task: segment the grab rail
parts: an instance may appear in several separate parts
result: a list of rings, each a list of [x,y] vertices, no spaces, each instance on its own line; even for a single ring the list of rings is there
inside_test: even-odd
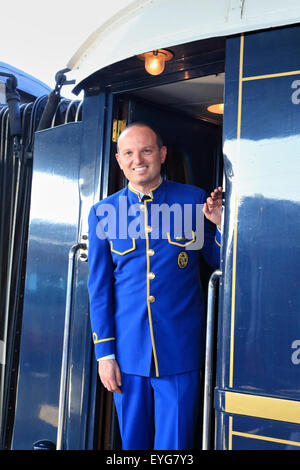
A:
[[[71,321],[72,299],[73,283],[74,273],[75,257],[78,250],[87,250],[87,243],[82,243],[82,242],[72,246],[69,252],[68,272],[67,281],[65,316],[63,343],[63,348],[61,372],[59,397],[58,420],[56,450],[63,450],[63,436],[66,408],[67,376],[69,357],[69,345]],[[87,257],[83,260],[87,261]]]
[[[221,270],[218,269],[212,273],[209,282],[208,290],[207,313],[207,324],[206,343],[205,366],[204,389],[204,400],[203,421],[202,450],[209,450],[210,446],[211,420],[211,414],[213,390],[213,371],[214,349],[215,314],[216,286],[218,281],[222,274]]]

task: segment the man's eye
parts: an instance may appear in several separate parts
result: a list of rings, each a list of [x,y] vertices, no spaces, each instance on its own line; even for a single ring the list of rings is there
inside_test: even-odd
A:
[[[148,154],[151,153],[151,149],[144,149],[144,153]]]

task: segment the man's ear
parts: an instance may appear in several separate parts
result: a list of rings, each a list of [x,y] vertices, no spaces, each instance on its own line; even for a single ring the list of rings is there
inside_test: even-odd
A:
[[[119,156],[117,152],[115,155],[115,156],[121,170],[122,170],[122,167],[119,160]]]
[[[167,148],[166,146],[162,146],[160,150],[161,163],[163,164],[165,162],[167,153]]]

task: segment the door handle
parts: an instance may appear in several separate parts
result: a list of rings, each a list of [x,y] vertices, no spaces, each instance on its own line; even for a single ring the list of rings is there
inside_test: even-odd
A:
[[[71,321],[72,300],[74,269],[77,251],[81,250],[80,259],[86,261],[88,256],[82,257],[83,250],[87,252],[88,245],[86,241],[88,237],[83,236],[81,242],[73,245],[69,251],[68,266],[66,297],[65,318],[63,340],[63,347],[61,371],[60,385],[59,398],[58,419],[56,450],[63,450],[63,436],[66,408],[67,376],[69,356],[70,329]]]
[[[215,312],[216,290],[217,283],[222,274],[222,270],[216,269],[212,274],[209,281],[208,289],[207,312],[206,346],[205,353],[204,399],[203,418],[202,450],[209,450],[210,446],[211,418],[211,408],[213,392],[213,371],[214,347]]]

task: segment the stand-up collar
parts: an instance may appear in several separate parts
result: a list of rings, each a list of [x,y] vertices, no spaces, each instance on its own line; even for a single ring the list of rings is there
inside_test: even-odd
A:
[[[151,188],[151,189],[147,195],[149,195],[152,201],[156,196],[157,196],[160,191],[159,191],[162,187],[164,183],[164,181],[162,177],[161,177],[158,184],[155,187]],[[132,187],[131,183],[128,184],[128,189],[133,193],[137,195],[139,203],[140,202],[141,202],[144,195],[146,195]]]

